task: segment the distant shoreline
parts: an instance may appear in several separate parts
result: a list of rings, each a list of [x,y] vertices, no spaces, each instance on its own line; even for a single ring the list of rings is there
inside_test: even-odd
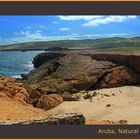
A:
[[[31,51],[43,51],[47,52],[45,51],[53,52],[57,51],[59,52],[63,52],[63,50],[62,50],[58,51],[58,50],[54,50],[40,49],[4,49],[6,50],[2,49],[4,50],[0,50],[0,52],[3,51],[18,51],[22,52]],[[64,50],[64,51],[68,51],[77,50],[88,50],[92,48],[69,48],[68,50]],[[93,50],[94,49],[92,49],[92,50]]]

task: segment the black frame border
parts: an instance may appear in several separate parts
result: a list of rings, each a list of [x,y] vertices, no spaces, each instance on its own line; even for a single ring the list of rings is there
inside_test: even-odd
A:
[[[62,1],[58,2],[51,1],[53,2],[41,2],[37,1],[39,2],[0,2],[0,15],[94,15],[92,14],[97,15],[139,15],[140,13],[140,2],[136,1],[130,1],[128,2],[122,1],[116,2],[118,1],[109,1],[105,2],[97,1],[85,1],[77,2],[79,1],[71,2],[66,2]]]

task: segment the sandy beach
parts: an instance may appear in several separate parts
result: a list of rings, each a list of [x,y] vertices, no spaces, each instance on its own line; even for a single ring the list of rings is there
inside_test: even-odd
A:
[[[95,91],[91,91],[88,93],[93,94],[91,93],[96,92],[99,94],[91,99],[93,100],[89,99],[86,100],[82,99],[79,101],[66,101],[61,104],[55,108],[49,111],[49,113],[53,114],[57,113],[74,112],[82,112],[86,119],[86,124],[92,124],[97,123],[101,124],[101,122],[108,122],[112,121],[118,123],[116,122],[123,121],[127,121],[128,124],[140,124],[140,87],[136,86],[124,86],[122,87],[112,88],[96,90]]]
[[[0,98],[0,103],[1,107],[0,110],[1,114],[0,118],[1,122],[10,120],[10,122],[14,121],[23,120],[28,120],[48,116],[52,116],[57,114],[74,113],[82,113],[86,119],[86,124],[136,124],[140,124],[140,93],[140,87],[138,86],[125,86],[121,87],[104,89],[89,91],[86,93],[78,93],[74,94],[74,96],[78,96],[81,98],[77,101],[65,101],[56,107],[52,109],[47,111],[47,112],[42,109],[32,107],[31,105],[23,105],[22,103],[15,101],[12,99],[4,98]],[[93,95],[91,94],[95,93],[96,91],[97,95],[92,97],[93,98],[85,99],[83,97],[88,94]]]
[[[39,119],[41,116],[41,118],[45,116],[47,116],[47,112],[46,112],[42,109],[34,108],[33,106],[29,105],[25,105],[22,103],[13,99],[7,98],[0,98],[0,107],[1,105],[0,110],[0,123],[7,122],[9,121],[11,124],[12,122],[25,121],[35,119]]]

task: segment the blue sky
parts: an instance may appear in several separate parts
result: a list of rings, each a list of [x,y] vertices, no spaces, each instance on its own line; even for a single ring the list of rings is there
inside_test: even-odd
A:
[[[93,39],[97,38],[114,37],[129,37],[140,36],[140,16],[132,15],[121,16],[119,15],[114,16],[110,15],[106,16],[102,15],[84,16],[86,15],[72,16],[67,16],[62,15],[58,16],[0,16],[0,45],[7,44],[19,43],[23,42],[42,41],[56,40],[73,39]]]

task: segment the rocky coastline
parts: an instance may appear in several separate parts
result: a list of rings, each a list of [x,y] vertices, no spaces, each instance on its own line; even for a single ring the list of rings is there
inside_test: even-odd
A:
[[[90,51],[80,50],[75,51],[64,51],[44,53],[38,55],[34,58],[33,62],[35,69],[27,74],[22,74],[22,79],[18,79],[7,77],[0,77],[0,99],[3,103],[8,105],[1,106],[0,111],[4,113],[0,118],[0,124],[30,124],[34,123],[45,124],[85,124],[87,119],[84,114],[78,113],[81,112],[80,107],[75,112],[63,111],[62,110],[56,111],[55,109],[60,106],[65,106],[62,104],[71,104],[72,102],[76,104],[82,104],[88,101],[90,102],[94,102],[94,96],[96,100],[96,96],[115,98],[116,93],[111,93],[111,95],[107,93],[99,93],[95,90],[98,90],[116,88],[127,86],[140,86],[140,55],[125,54],[103,53],[95,53]],[[118,120],[120,121],[109,120],[109,118],[105,120],[101,119],[97,121],[94,117],[91,124],[113,124],[128,123],[123,119]],[[111,104],[106,104],[106,108],[110,108]],[[14,113],[14,106],[16,106],[15,109],[16,111]],[[55,110],[53,113],[53,109]],[[88,120],[88,124],[90,124]]]

